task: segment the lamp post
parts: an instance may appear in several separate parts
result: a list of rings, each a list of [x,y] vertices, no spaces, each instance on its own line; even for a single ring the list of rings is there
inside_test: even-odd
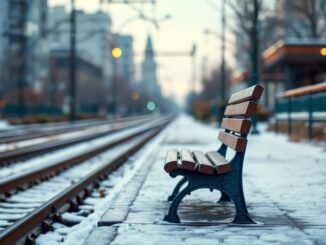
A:
[[[76,63],[75,65],[76,59],[75,60],[76,53],[75,55],[76,49],[76,17],[75,4],[75,0],[71,0],[71,4],[70,25],[70,56],[69,77],[69,106],[70,110],[69,111],[69,117],[70,121],[74,121],[76,118],[76,67]]]
[[[117,107],[117,92],[118,72],[118,60],[122,55],[123,54],[121,49],[118,47],[114,47],[112,48],[113,66],[113,78],[111,91],[112,99],[111,106],[112,104],[112,112],[114,117],[116,117]]]
[[[224,101],[225,101],[226,97],[225,88],[226,88],[225,69],[225,29],[226,25],[225,10],[226,0],[223,0],[222,3],[222,15],[221,22],[222,20],[221,37],[221,72],[220,70],[221,76],[221,100]]]
[[[251,35],[251,40],[252,50],[251,57],[252,69],[251,73],[250,86],[252,86],[258,83],[259,79],[258,49],[259,42],[258,39],[258,22],[259,6],[258,0],[254,0],[254,5],[253,14],[254,18],[252,30]],[[253,117],[252,121],[253,121],[252,125],[253,125],[252,129],[251,134],[259,134],[259,132],[257,128],[257,121],[256,117]]]
[[[191,81],[192,79],[191,84],[191,92],[194,93],[195,91],[196,72],[196,54],[197,48],[196,44],[193,44],[190,54],[192,58],[192,76]]]

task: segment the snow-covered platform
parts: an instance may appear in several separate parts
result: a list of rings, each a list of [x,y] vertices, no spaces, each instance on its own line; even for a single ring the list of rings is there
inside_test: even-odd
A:
[[[170,203],[166,201],[178,179],[172,179],[163,169],[166,151],[171,148],[186,148],[205,151],[217,149],[218,145],[216,128],[199,123],[186,116],[181,116],[166,129],[155,143],[155,147],[151,146],[151,154],[145,159],[143,164],[126,185],[106,212],[83,244],[188,244],[298,244],[326,244],[326,153],[323,148],[309,144],[288,142],[287,137],[264,132],[257,136],[249,136],[248,146],[244,166],[244,191],[249,211],[253,219],[260,222],[256,225],[234,225],[230,224],[234,214],[234,207],[230,205],[225,206],[216,203],[219,197],[218,191],[200,190],[185,198],[179,209],[181,224],[171,224],[162,221],[164,215],[167,211]],[[227,158],[231,158],[233,153],[228,153]]]

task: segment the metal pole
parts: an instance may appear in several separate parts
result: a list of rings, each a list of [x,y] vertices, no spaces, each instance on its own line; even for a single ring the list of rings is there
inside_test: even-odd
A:
[[[278,119],[277,115],[279,112],[279,98],[276,97],[275,100],[274,110],[275,114],[275,133],[278,133],[279,126],[278,123]]]
[[[312,101],[312,97],[311,93],[308,93],[307,98],[308,102],[307,100],[308,108],[308,137],[309,141],[311,141],[313,137],[313,114]]]
[[[226,0],[222,0],[222,7],[221,26],[221,54],[220,73],[220,93],[219,91],[220,97],[220,104],[218,100],[217,101],[217,122],[222,123],[223,116],[225,108],[225,82],[226,84],[225,77],[225,29],[226,25],[225,10]]]
[[[225,10],[226,0],[223,0],[222,3],[222,18],[221,37],[221,42],[222,40],[221,47],[221,72],[221,100],[224,101],[226,97],[225,92],[226,88],[225,69],[225,29],[226,25]]]
[[[27,37],[25,33],[26,26],[27,10],[28,1],[12,1],[8,0],[8,13],[9,25],[8,33],[9,37],[10,53],[10,68],[9,77],[11,84],[15,84],[17,86],[18,94],[17,98],[18,110],[18,116],[23,117],[25,113],[25,103],[23,94],[26,83],[26,69],[27,47]]]
[[[291,137],[292,133],[292,120],[291,116],[292,108],[292,104],[291,97],[288,97],[287,111],[288,115],[287,117],[288,131],[288,136]]]
[[[71,4],[70,25],[70,59],[69,80],[69,107],[70,105],[69,117],[70,121],[74,121],[76,118],[76,58],[75,60],[76,52],[76,15],[75,4],[75,0],[71,0]]]
[[[112,92],[112,112],[114,117],[116,117],[117,107],[117,87],[118,73],[117,68],[118,70],[118,62],[117,58],[114,57],[113,60],[113,75]]]
[[[192,76],[191,87],[191,91],[194,95],[195,89],[196,73],[196,58],[194,54],[192,57]]]
[[[258,29],[257,31],[258,25],[258,10],[259,12],[258,0],[254,0],[253,20],[253,26],[251,35],[252,55],[252,66],[251,79],[251,83],[250,85],[252,86],[258,83],[259,79],[258,54]],[[254,134],[259,134],[259,132],[257,128],[257,121],[256,117],[253,117],[253,127],[251,133]]]

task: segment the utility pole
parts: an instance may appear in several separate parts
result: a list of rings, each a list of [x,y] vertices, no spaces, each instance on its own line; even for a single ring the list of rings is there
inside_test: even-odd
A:
[[[192,68],[191,88],[190,88],[192,93],[194,94],[195,93],[195,89],[196,77],[197,76],[196,71],[196,52],[197,48],[196,44],[193,44],[191,52],[191,54],[190,54],[192,58],[192,66],[191,70]]]
[[[258,23],[259,11],[258,0],[254,0],[253,19],[252,24],[253,24],[251,32],[251,40],[252,52],[251,57],[252,67],[250,83],[250,87],[258,83],[259,79],[259,73],[258,52],[259,46],[258,48],[259,43],[258,36]],[[254,134],[259,134],[259,132],[257,128],[257,120],[255,116],[253,119],[253,127],[251,133]]]
[[[219,92],[220,98],[216,101],[218,102],[217,107],[217,121],[221,123],[222,121],[225,108],[226,92],[226,88],[225,67],[225,35],[226,21],[225,10],[226,0],[222,0],[221,17],[221,53],[220,74],[220,94]]]
[[[116,47],[115,42],[113,45],[114,48],[112,49],[113,65],[113,79],[111,87],[111,93],[112,99],[111,104],[112,108],[111,108],[113,116],[116,117],[117,109],[118,100],[117,102],[118,94],[117,96],[118,91],[117,89],[118,77],[118,60],[121,56],[122,55],[122,51],[120,48]]]
[[[222,23],[221,32],[221,68],[220,74],[221,72],[221,100],[224,102],[226,98],[226,87],[225,68],[225,31],[226,23],[225,10],[226,0],[223,0],[222,3],[222,15],[221,19]]]
[[[9,24],[8,29],[6,34],[9,36],[9,44],[10,46],[9,51],[10,55],[9,62],[10,66],[9,71],[9,78],[10,82],[9,86],[17,85],[17,90],[18,94],[17,98],[18,106],[18,116],[23,117],[25,113],[25,103],[23,94],[26,83],[26,68],[27,46],[26,25],[27,12],[28,6],[28,2],[24,0],[20,0],[14,1],[8,0],[8,14]]]
[[[71,4],[70,25],[70,57],[69,78],[69,109],[70,107],[69,113],[69,117],[70,121],[74,121],[76,118],[76,15],[75,4],[75,0],[71,0]]]

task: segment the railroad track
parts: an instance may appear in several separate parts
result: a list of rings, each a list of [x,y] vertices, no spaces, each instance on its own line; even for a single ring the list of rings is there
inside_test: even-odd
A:
[[[102,181],[129,158],[133,154],[157,134],[171,121],[172,117],[163,117],[145,125],[141,125],[135,129],[128,129],[126,133],[121,132],[118,136],[81,154],[38,168],[4,179],[0,181],[0,193],[4,194],[0,205],[0,244],[27,243],[33,243],[36,237],[43,232],[50,230],[53,222],[62,220],[61,214],[68,210],[75,209],[98,186],[98,182]],[[47,198],[42,195],[43,192],[48,193],[50,185],[55,191]],[[60,191],[60,183],[66,186]],[[12,210],[7,213],[8,219],[5,218],[6,210]],[[36,195],[37,191],[34,189],[38,189],[40,194]],[[13,212],[16,208],[16,214]],[[35,200],[31,199],[33,196]]]
[[[96,138],[105,136],[121,130],[135,126],[146,122],[146,121],[154,119],[154,117],[145,117],[140,117],[120,119],[112,122],[108,124],[107,123],[102,126],[102,130],[99,130],[97,124],[97,132],[92,134],[90,129],[87,134],[62,140],[57,140],[45,139],[45,142],[16,149],[3,152],[0,152],[0,166],[9,165],[18,161],[24,160],[49,152],[63,148],[71,145],[80,143],[91,140]],[[42,135],[39,137],[45,137],[50,136],[47,134],[46,135]],[[89,129],[96,126],[88,126]],[[79,130],[85,130],[84,126]]]
[[[139,116],[125,117],[107,120],[90,120],[73,123],[68,122],[60,123],[54,123],[50,125],[44,124],[46,125],[40,125],[42,124],[29,126],[22,128],[18,128],[14,130],[10,130],[9,132],[0,132],[0,144],[12,143],[14,142],[33,139],[41,137],[50,136],[64,133],[77,131],[85,129],[91,127],[103,125],[113,123],[118,123],[137,120],[144,119],[151,116],[146,115],[142,115],[144,116]]]

